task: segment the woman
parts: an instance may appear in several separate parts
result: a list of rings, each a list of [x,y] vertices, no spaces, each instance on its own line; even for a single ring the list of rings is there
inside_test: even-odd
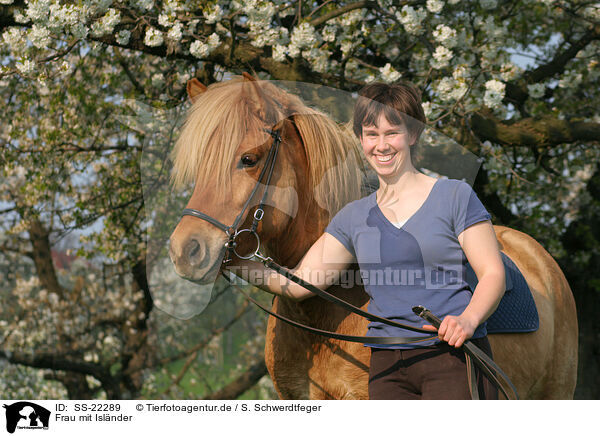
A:
[[[411,157],[425,121],[419,94],[411,85],[373,83],[360,92],[354,115],[354,132],[360,140],[365,157],[378,176],[379,186],[377,191],[344,207],[334,216],[323,235],[315,242],[292,272],[323,290],[353,262],[359,262],[366,292],[370,295],[369,312],[404,323],[420,327],[422,323],[410,308],[421,304],[443,319],[435,338],[414,344],[390,345],[371,345],[371,359],[369,377],[369,395],[371,399],[470,399],[464,354],[459,349],[467,338],[491,355],[484,322],[495,310],[504,292],[504,269],[489,215],[468,184],[457,180],[432,178],[416,170]],[[300,300],[315,294],[277,274],[271,274],[267,282],[256,284],[268,292]],[[366,336],[424,336],[371,321]],[[468,261],[478,277],[478,285],[472,293],[464,279],[464,265]],[[481,380],[482,398],[497,398],[497,391],[486,381]],[[238,260],[235,265],[264,271],[264,266],[257,262]],[[436,331],[433,326],[425,326],[427,330]]]

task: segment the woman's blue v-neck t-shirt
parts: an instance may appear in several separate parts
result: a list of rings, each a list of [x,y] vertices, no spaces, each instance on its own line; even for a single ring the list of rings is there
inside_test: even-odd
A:
[[[325,231],[339,240],[356,259],[360,267],[360,280],[370,298],[368,312],[399,322],[419,327],[427,323],[412,312],[412,306],[423,305],[441,319],[448,315],[460,315],[469,303],[472,295],[465,276],[466,257],[458,241],[458,235],[465,229],[478,222],[492,219],[469,185],[462,181],[450,179],[438,179],[421,207],[399,228],[393,225],[383,214],[377,203],[376,192],[346,205],[333,218]],[[390,326],[377,322],[369,322],[367,336],[384,336],[423,337],[427,335]],[[436,338],[414,344],[382,345],[366,345],[383,348],[413,348],[433,345],[440,340]],[[473,338],[486,336],[485,322],[476,329]]]

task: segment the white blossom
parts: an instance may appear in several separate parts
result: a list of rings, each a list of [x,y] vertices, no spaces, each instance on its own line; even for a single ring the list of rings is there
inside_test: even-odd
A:
[[[46,27],[38,24],[34,24],[31,28],[29,34],[29,38],[34,46],[38,48],[47,48],[51,41],[50,36],[50,30]]]
[[[426,5],[427,9],[431,12],[434,13],[438,13],[443,9],[444,3],[440,0],[427,0]]]
[[[566,89],[572,88],[576,88],[581,83],[583,78],[582,74],[571,70],[566,72],[559,81],[558,87]]]
[[[443,77],[437,85],[436,90],[438,93],[441,100],[450,102],[458,100],[462,98],[468,89],[468,87],[465,82],[448,77]]]
[[[48,294],[48,303],[49,301],[50,305],[55,306],[58,304],[59,300],[58,296],[56,293],[52,292]]]
[[[7,5],[9,5],[13,3],[15,1],[13,0],[0,0],[0,4]]]
[[[207,42],[207,43],[211,50],[217,48],[220,44],[221,43],[219,35],[217,33],[213,33],[208,37]]]
[[[47,21],[49,13],[50,5],[50,0],[35,0],[28,3],[28,7],[26,11],[26,14],[28,18],[35,22],[43,22]]]
[[[529,96],[533,98],[538,98],[542,97],[545,93],[545,85],[541,83],[533,83],[535,84],[531,84],[527,85]]]
[[[126,45],[128,44],[130,39],[131,33],[129,30],[124,29],[124,30],[119,31],[115,36],[115,38],[118,44],[122,45]]]
[[[108,9],[111,4],[112,4],[113,0],[88,0],[87,5],[87,11],[88,15],[97,15],[105,13]]]
[[[501,79],[504,81],[509,81],[516,77],[519,72],[519,68],[514,64],[510,62],[506,63],[503,63],[500,69],[501,73],[500,74]]]
[[[448,94],[449,94],[453,87],[456,82],[452,80],[452,79],[448,77],[443,77],[437,86],[437,90],[440,95],[440,99],[441,98],[445,100],[447,95]]]
[[[318,72],[326,72],[329,67],[329,52],[315,48],[311,48],[313,49],[303,51],[302,53],[304,58],[308,60],[313,68]]]
[[[145,45],[150,47],[154,47],[161,46],[164,41],[161,31],[152,27],[149,27],[146,33],[144,40]]]
[[[600,20],[600,3],[596,3],[594,4],[584,8],[582,12],[584,17],[590,18],[594,20]]]
[[[171,15],[175,15],[176,13],[184,10],[182,5],[179,0],[164,0],[163,3],[163,7],[165,11]]]
[[[162,73],[157,73],[153,75],[151,80],[152,82],[152,86],[156,87],[160,87],[165,84],[165,79]]]
[[[471,75],[469,73],[468,66],[465,64],[460,64],[455,67],[455,69],[453,73],[453,78],[457,80],[467,78]]]
[[[34,62],[30,60],[24,60],[16,63],[16,66],[19,71],[23,74],[30,74],[34,72],[35,70],[35,62]]]
[[[84,13],[74,5],[62,5],[57,3],[53,3],[50,8],[49,20],[47,26],[58,31],[62,27],[70,27],[75,25],[78,23],[85,24],[81,21],[85,20]]]
[[[192,35],[196,33],[196,25],[197,27],[199,22],[200,24],[200,20],[192,20],[188,23],[187,30],[187,34],[188,32],[191,36]]]
[[[495,20],[493,15],[488,15],[484,20],[481,16],[477,16],[474,21],[475,26],[481,29],[493,40],[497,40],[503,43],[506,43],[506,34],[507,30],[505,27],[496,25]]]
[[[88,27],[83,23],[79,22],[72,25],[70,29],[73,36],[78,39],[85,39],[88,34]]]
[[[401,77],[401,73],[398,72],[393,69],[390,63],[387,63],[385,66],[379,69],[381,75],[384,81],[389,83],[397,80]]]
[[[284,62],[286,59],[286,47],[282,45],[277,44],[272,47],[272,58],[277,62]]]
[[[12,51],[16,52],[20,52],[26,50],[26,40],[23,30],[15,27],[9,27],[4,33],[3,31],[2,37],[5,43],[10,47]]]
[[[279,40],[279,33],[278,29],[273,28],[269,28],[264,31],[257,34],[254,40],[250,43],[254,46],[258,47],[262,47],[266,45],[272,45],[274,41]]]
[[[102,18],[97,21],[93,23],[91,27],[92,35],[99,37],[104,35],[113,33],[114,29],[121,19],[120,12],[112,8],[110,8],[106,14]]]
[[[439,24],[433,32],[434,37],[438,42],[446,47],[450,48],[454,47],[457,43],[457,34],[455,30],[443,24]]]
[[[344,27],[349,27],[357,23],[363,21],[364,13],[362,9],[355,9],[341,16],[340,20],[340,24]]]
[[[305,22],[295,27],[293,30],[290,38],[291,40],[288,50],[291,57],[297,57],[300,53],[302,49],[307,48],[313,44],[318,41],[318,35],[315,31],[314,27],[308,23]]]
[[[453,52],[449,49],[441,45],[436,47],[436,49],[433,55],[433,59],[429,62],[433,68],[439,69],[448,66],[450,61],[453,56]]]
[[[382,45],[386,43],[384,42],[387,42],[389,38],[387,33],[381,24],[378,24],[373,27],[371,34],[370,32],[371,40],[377,45]],[[397,47],[392,47],[392,49],[397,49]]]
[[[166,14],[161,13],[158,18],[158,22],[161,26],[166,27],[170,27],[171,23],[170,17]]]
[[[197,40],[190,45],[190,54],[191,54],[196,57],[202,59],[209,55],[211,51],[209,46],[201,41]]]
[[[423,102],[422,105],[423,110],[426,118],[429,118],[432,113],[432,107],[431,102]]]
[[[28,23],[30,20],[28,16],[24,14],[19,10],[16,10],[13,15],[16,22],[22,24]]]
[[[351,40],[347,39],[343,41],[342,42],[340,46],[342,53],[346,56],[350,53],[355,46],[357,44]]]
[[[250,35],[255,36],[271,28],[272,18],[276,11],[275,5],[271,2],[258,3],[258,2],[252,0],[244,3],[242,9],[247,16],[247,25],[250,29]]]
[[[209,11],[204,11],[203,14],[207,24],[212,24],[222,19],[223,13],[221,6],[217,4]]]
[[[180,41],[183,35],[182,30],[182,25],[180,22],[176,22],[173,26],[168,32],[166,37],[172,41]]]
[[[336,27],[332,25],[326,25],[323,29],[321,33],[323,40],[329,42],[334,42],[336,37]]]
[[[487,107],[492,108],[499,107],[505,94],[505,84],[497,80],[493,79],[486,82],[485,85],[486,90],[484,96],[484,103]]]
[[[73,68],[71,64],[67,61],[66,60],[61,63],[60,70],[61,74],[63,77],[68,75],[72,72]]]
[[[154,0],[130,0],[131,5],[138,8],[143,11],[147,11],[151,10],[154,6]]]
[[[425,10],[421,9],[415,9],[411,6],[406,5],[400,10],[402,11],[396,13],[396,17],[401,23],[404,27],[407,32],[411,34],[417,35],[422,34],[424,30],[422,26],[422,22],[427,16]]]
[[[496,7],[497,5],[497,0],[480,0],[480,5],[481,3],[482,8],[487,9],[492,9]]]

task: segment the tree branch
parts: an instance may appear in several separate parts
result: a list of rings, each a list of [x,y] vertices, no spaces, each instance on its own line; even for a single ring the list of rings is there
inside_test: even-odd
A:
[[[578,142],[598,142],[600,138],[600,123],[562,120],[550,117],[534,118],[527,118],[511,123],[502,122],[488,113],[479,112],[472,115],[471,120],[471,126],[474,133],[482,142],[486,140],[505,146],[509,145],[542,148],[549,148],[557,145]]]
[[[563,73],[567,63],[571,60],[576,57],[577,53],[587,46],[590,42],[600,39],[600,24],[592,27],[578,40],[571,43],[568,49],[556,54],[551,61],[523,74],[523,76],[512,82],[506,83],[506,99],[518,105],[522,105],[528,97],[527,84],[539,83],[558,74]]]
[[[32,245],[33,258],[38,276],[42,286],[50,292],[53,292],[62,297],[65,292],[58,282],[54,265],[52,259],[49,238],[49,232],[45,229],[43,225],[37,218],[32,218],[28,227],[28,231]]]
[[[107,375],[104,369],[98,365],[80,361],[71,360],[62,355],[58,355],[46,353],[40,353],[30,354],[0,350],[0,358],[4,359],[13,364],[19,364],[35,368],[68,371],[93,376],[100,380],[106,377]]]
[[[377,2],[370,0],[361,0],[356,2],[348,4],[339,8],[329,12],[321,16],[308,21],[313,27],[318,27],[330,20],[337,17],[345,14],[353,10],[360,9],[368,7],[377,7]]]

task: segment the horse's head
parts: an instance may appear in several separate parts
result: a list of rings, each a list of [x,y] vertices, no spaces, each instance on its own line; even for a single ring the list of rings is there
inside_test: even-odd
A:
[[[243,77],[205,87],[195,80],[188,85],[188,93],[193,104],[173,152],[173,181],[176,186],[195,181],[195,188],[186,208],[198,210],[228,226],[232,225],[241,212],[238,229],[246,229],[251,226],[255,210],[263,197],[266,179],[254,190],[275,139],[268,131],[277,131],[282,138],[268,188],[263,217],[257,229],[261,242],[261,251],[285,264],[294,264],[323,230],[329,219],[344,203],[361,195],[356,165],[343,165],[350,153],[356,158],[352,139],[328,117],[304,105],[299,98],[267,82],[260,82],[245,73]],[[170,255],[177,271],[183,277],[200,282],[209,281],[220,268],[228,237],[226,233],[210,222],[191,216],[183,216],[170,238]],[[252,251],[256,244],[255,238],[239,238],[236,249],[240,254]]]

